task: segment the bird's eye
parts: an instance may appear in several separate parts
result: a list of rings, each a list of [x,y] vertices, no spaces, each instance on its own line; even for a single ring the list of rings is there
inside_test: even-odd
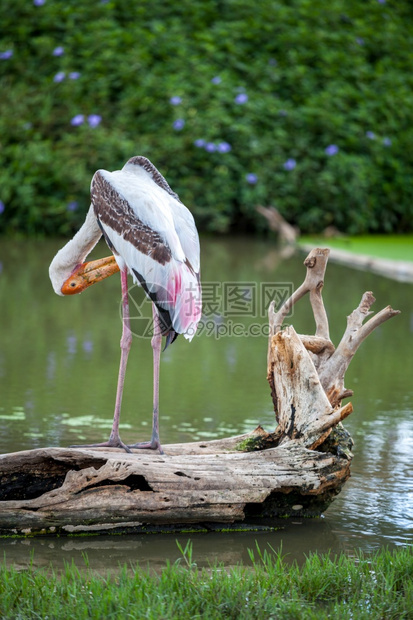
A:
[[[70,285],[71,287],[75,287],[76,285],[75,281],[74,283],[73,281]]]

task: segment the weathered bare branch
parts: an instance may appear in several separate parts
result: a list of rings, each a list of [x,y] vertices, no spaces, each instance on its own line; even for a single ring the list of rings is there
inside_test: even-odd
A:
[[[257,212],[264,216],[267,220],[270,229],[278,233],[281,240],[283,242],[290,245],[295,245],[298,234],[297,230],[286,221],[274,207],[264,207],[260,205],[256,207]]]
[[[326,353],[330,355],[334,352],[335,348],[331,340],[323,337],[308,335],[304,335],[300,334],[299,336],[305,348],[312,353],[318,355],[322,353]]]
[[[314,248],[303,262],[307,269],[306,276],[303,283],[290,297],[276,313],[274,310],[274,303],[270,304],[269,311],[269,320],[271,335],[273,335],[280,330],[285,317],[290,313],[293,306],[307,293],[311,291],[319,291],[313,294],[311,301],[314,311],[317,328],[317,335],[321,336],[328,339],[328,323],[321,296],[321,292],[323,285],[325,271],[328,259],[329,249]]]
[[[389,305],[367,321],[367,323],[363,324],[364,319],[371,314],[370,308],[376,300],[370,291],[363,294],[360,304],[347,318],[347,326],[343,336],[336,350],[327,360],[319,372],[320,380],[331,402],[335,403],[338,399],[346,397],[343,395],[349,392],[344,386],[344,377],[350,363],[361,344],[374,329],[386,321],[400,313],[398,310],[393,310]]]
[[[372,292],[366,292],[362,297],[360,304],[347,318],[347,326],[340,343],[336,350],[330,339],[328,321],[321,293],[324,282],[324,275],[329,254],[329,250],[316,248],[311,251],[304,262],[307,269],[305,280],[278,311],[274,313],[274,306],[270,305],[269,314],[270,334],[268,356],[268,375],[271,386],[275,408],[278,414],[281,409],[278,391],[283,388],[276,379],[273,372],[275,359],[274,346],[280,346],[279,340],[274,340],[273,335],[280,331],[284,318],[290,313],[293,305],[309,291],[316,327],[315,336],[301,335],[300,338],[312,361],[322,390],[332,408],[340,407],[342,399],[353,395],[353,391],[344,387],[344,377],[352,358],[361,344],[372,331],[381,324],[399,313],[388,306],[371,318],[363,325],[364,320],[372,313],[370,309],[375,300]],[[320,410],[323,411],[323,405],[319,402]]]
[[[310,301],[313,311],[315,321],[316,325],[316,330],[315,335],[325,339],[329,341],[329,329],[328,320],[324,305],[322,298],[322,289],[324,284],[321,280],[315,288],[310,290]]]

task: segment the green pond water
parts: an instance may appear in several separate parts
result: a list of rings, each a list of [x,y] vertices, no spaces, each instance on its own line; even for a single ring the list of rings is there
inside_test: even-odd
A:
[[[346,377],[346,387],[353,389],[354,412],[344,423],[355,441],[351,480],[322,518],[315,520],[296,519],[275,532],[193,534],[194,560],[201,564],[217,559],[229,565],[248,561],[248,548],[270,544],[295,558],[314,550],[352,553],[358,547],[368,552],[384,546],[404,545],[413,541],[413,355],[413,286],[329,263],[323,292],[333,342],[337,345],[346,326],[346,316],[357,306],[364,291],[372,290],[377,300],[372,310],[377,311],[389,304],[403,313],[374,331],[355,355]],[[63,241],[1,241],[0,246],[0,453],[50,446],[106,440],[111,427],[119,361],[119,342],[121,333],[119,276],[113,277],[75,297],[61,298],[54,294],[48,276],[48,265]],[[206,238],[202,240],[202,274],[205,310],[204,329],[189,343],[181,337],[163,353],[161,365],[160,430],[163,443],[214,439],[250,431],[260,424],[268,430],[274,428],[274,415],[266,373],[266,310],[270,293],[281,299],[304,280],[303,253],[283,259],[273,243],[263,240]],[[0,539],[0,551],[4,551],[8,562],[24,567],[33,555],[36,566],[73,560],[82,565],[85,552],[93,569],[104,570],[125,562],[148,562],[154,567],[179,556],[176,539],[184,543],[190,535],[111,536],[86,538]],[[133,340],[126,379],[121,422],[122,439],[130,443],[150,438],[152,390],[152,352],[149,339],[144,335],[151,309],[135,286],[131,291]],[[288,320],[301,333],[314,333],[314,323],[308,299],[302,299]],[[107,256],[107,246],[99,243],[92,256]]]

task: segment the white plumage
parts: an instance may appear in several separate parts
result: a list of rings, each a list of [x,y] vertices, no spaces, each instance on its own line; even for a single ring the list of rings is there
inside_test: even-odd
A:
[[[194,336],[201,312],[201,292],[199,283],[200,255],[199,239],[192,214],[179,200],[156,183],[149,172],[139,165],[127,163],[121,171],[110,172],[102,170],[96,172],[91,185],[93,198],[95,185],[99,185],[99,177],[103,178],[130,207],[138,221],[163,240],[165,246],[170,249],[171,258],[163,264],[152,257],[145,247],[128,237],[126,229],[120,225],[117,230],[98,215],[101,227],[114,250],[115,256],[121,270],[126,267],[136,283],[143,284],[136,274],[142,277],[146,287],[157,307],[168,311],[171,321],[171,326],[176,333],[183,334],[189,341]]]

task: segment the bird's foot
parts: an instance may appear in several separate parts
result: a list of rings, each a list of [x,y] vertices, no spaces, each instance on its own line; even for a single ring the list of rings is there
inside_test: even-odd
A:
[[[159,454],[163,455],[165,453],[164,452],[160,443],[159,439],[153,439],[153,437],[151,441],[143,442],[138,442],[132,445],[129,445],[128,448],[144,449],[159,450]]]
[[[127,445],[123,443],[119,436],[111,436],[107,442],[93,444],[71,445],[70,448],[98,448],[102,447],[115,448],[119,448],[123,449],[128,453],[132,453],[130,449]]]

